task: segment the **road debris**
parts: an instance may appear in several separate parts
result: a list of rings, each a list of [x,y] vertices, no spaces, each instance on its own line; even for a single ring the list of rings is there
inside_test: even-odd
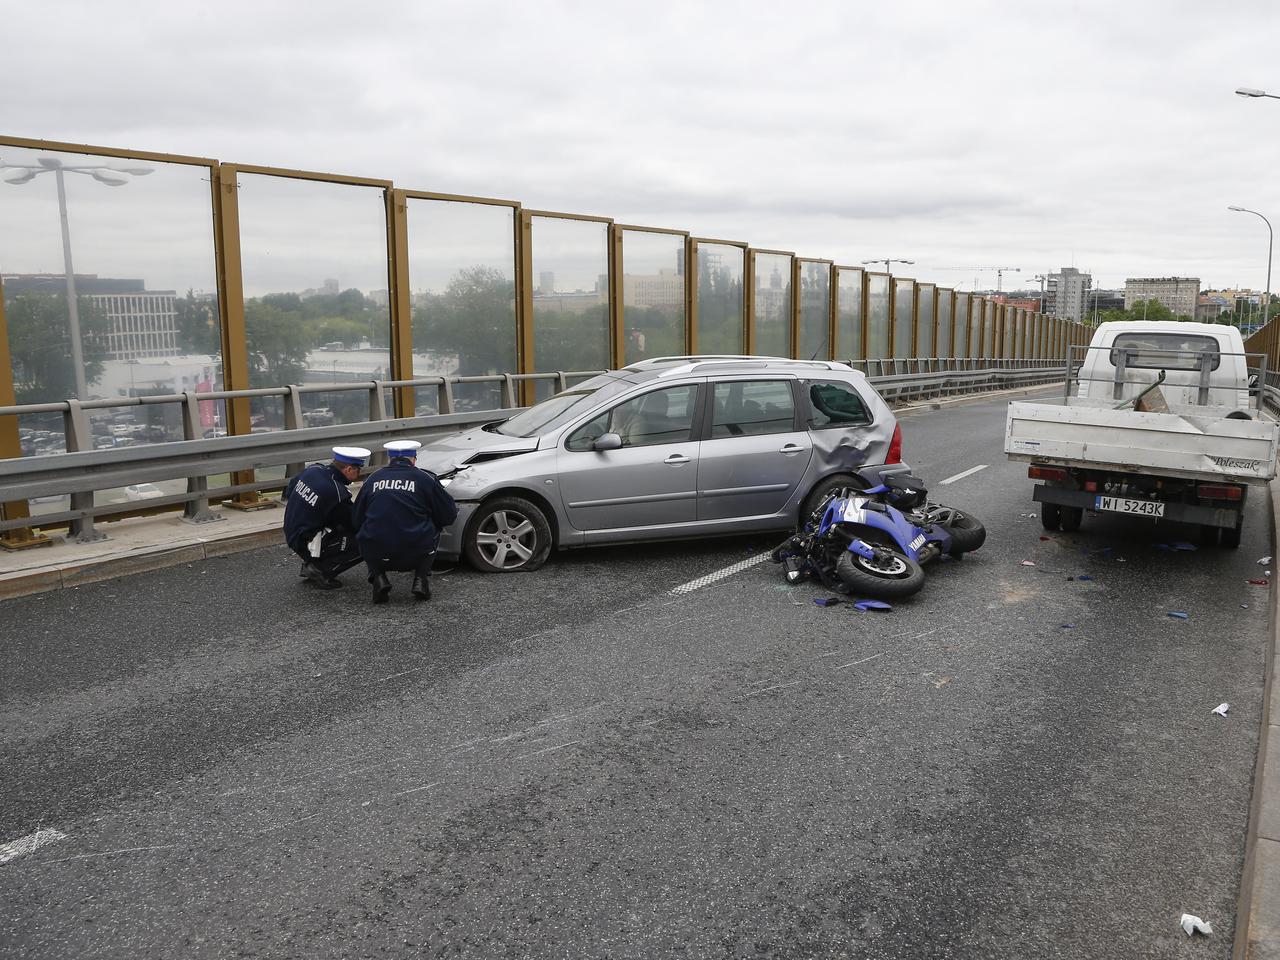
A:
[[[1197,551],[1198,547],[1194,544],[1184,541],[1180,541],[1172,544],[1173,549],[1180,551]]]
[[[1229,703],[1223,702],[1213,709],[1212,713],[1223,717],[1227,716],[1229,709]]]
[[[813,603],[822,607],[829,607],[838,605],[844,602],[842,598],[834,597],[822,597],[813,599]]]
[[[1256,561],[1257,565],[1266,566],[1272,562],[1273,558],[1272,556],[1264,556]]]
[[[1263,578],[1250,578],[1247,582],[1254,585],[1265,586],[1269,585],[1270,580]]]
[[[1035,566],[1034,561],[1028,560],[1024,560],[1019,564],[1022,566]]]
[[[852,604],[854,608],[860,611],[868,611],[872,610],[883,611],[888,611],[893,609],[889,603],[883,601],[871,599],[867,599],[857,601]]]
[[[1078,626],[1078,624],[1072,623],[1065,623],[1061,625],[1061,629],[1066,630],[1076,629]]]
[[[1190,616],[1188,613],[1180,611],[1171,611],[1166,614],[1171,618],[1182,620],[1189,620]]]
[[[1212,928],[1210,923],[1194,915],[1183,913],[1180,919],[1180,925],[1183,931],[1190,937],[1196,932],[1206,936],[1212,935]]]

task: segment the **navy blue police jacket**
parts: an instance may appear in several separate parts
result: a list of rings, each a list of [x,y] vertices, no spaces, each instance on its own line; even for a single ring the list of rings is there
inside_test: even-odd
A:
[[[458,514],[456,504],[434,475],[418,468],[405,459],[398,458],[366,479],[356,502],[354,513],[358,541],[363,552],[371,551],[379,556],[409,558],[425,556],[435,550],[439,531],[453,522]]]
[[[327,528],[350,533],[355,530],[349,481],[331,464],[313,464],[291,479],[285,487],[286,506],[283,528],[287,545],[296,552],[305,553],[308,545],[317,534]]]

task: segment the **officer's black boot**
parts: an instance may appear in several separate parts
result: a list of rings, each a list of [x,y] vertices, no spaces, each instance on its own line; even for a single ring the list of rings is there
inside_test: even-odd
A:
[[[422,601],[431,600],[430,576],[434,559],[434,553],[425,558],[417,565],[412,586],[412,592],[416,599]]]
[[[375,604],[382,604],[387,602],[391,589],[391,583],[385,573],[379,573],[370,577],[370,581],[372,585],[372,602]]]
[[[322,589],[335,589],[341,586],[341,582],[329,575],[314,563],[308,562],[303,565],[301,574],[305,579]]]
[[[421,572],[415,573],[411,591],[416,600],[426,601],[431,599],[430,578],[429,574],[425,575]]]

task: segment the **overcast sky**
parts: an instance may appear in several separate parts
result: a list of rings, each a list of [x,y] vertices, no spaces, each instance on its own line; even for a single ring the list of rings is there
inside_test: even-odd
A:
[[[1119,286],[1126,276],[1196,275],[1208,284],[1263,287],[1268,233],[1258,218],[1225,210],[1234,203],[1280,218],[1280,100],[1235,97],[1238,85],[1280,91],[1280,2],[900,2],[892,4],[643,2],[288,3],[70,2],[7,5],[0,131],[8,135],[204,156],[228,161],[386,178],[406,188],[514,199],[530,208],[605,216],[852,264],[876,256],[914,259],[901,273],[967,290],[995,285],[994,266],[1021,267],[1003,287],[1029,286],[1032,275],[1070,265],[1092,271],[1103,286]],[[0,184],[0,215],[20,189]]]

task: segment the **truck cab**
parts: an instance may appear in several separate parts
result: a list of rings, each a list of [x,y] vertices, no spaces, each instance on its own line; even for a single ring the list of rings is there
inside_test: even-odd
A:
[[[1158,380],[1162,370],[1165,377],[1159,388],[1165,400],[1172,406],[1220,407],[1249,417],[1249,376],[1242,338],[1238,328],[1226,325],[1183,322],[1107,322],[1098,326],[1079,371],[1076,399],[1112,405],[1135,398]]]

